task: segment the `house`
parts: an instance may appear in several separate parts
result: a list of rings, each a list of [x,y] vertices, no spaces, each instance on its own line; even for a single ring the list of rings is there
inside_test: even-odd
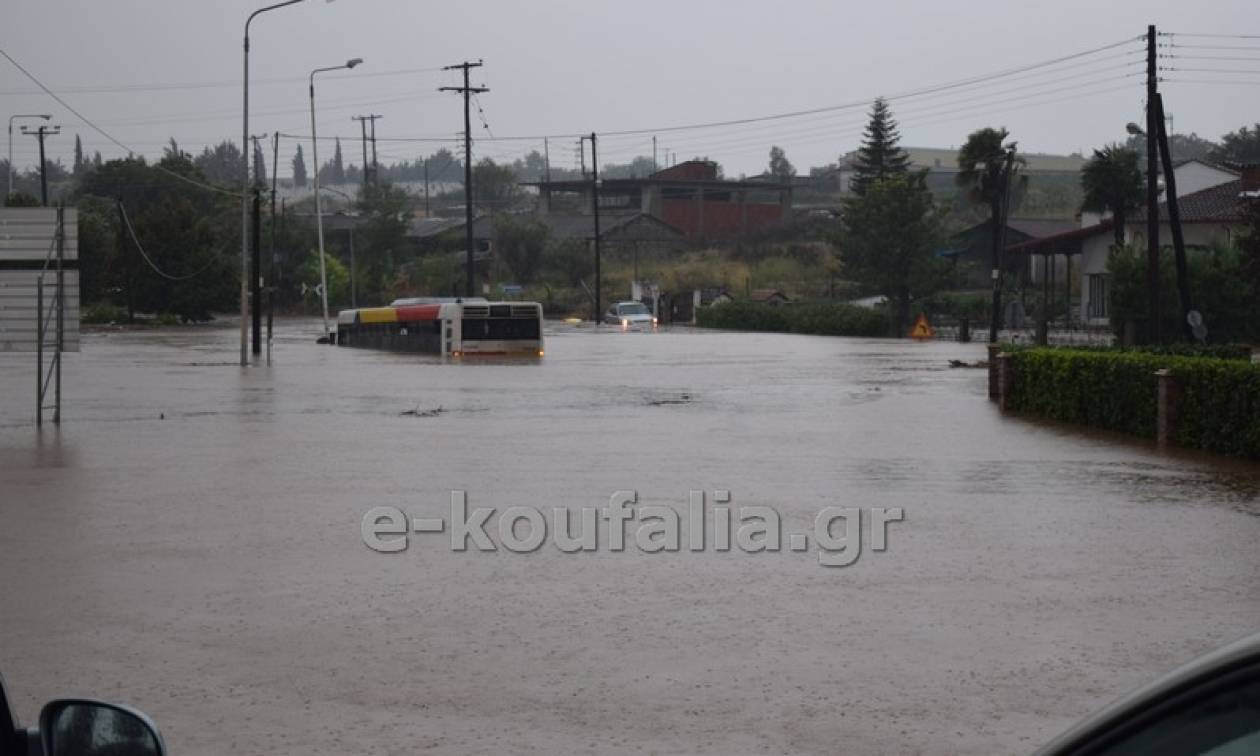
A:
[[[955,285],[961,288],[983,288],[990,285],[991,278],[994,223],[990,218],[955,234],[946,248],[939,251],[937,255],[953,260],[957,274]],[[1073,219],[1012,218],[1007,221],[1004,236],[1007,252],[1002,266],[1006,272],[1020,275],[1022,284],[1042,283],[1042,267],[1032,264],[1029,255],[1022,251],[1024,243],[1051,237],[1078,229],[1080,224]]]
[[[1247,206],[1260,192],[1260,165],[1238,166],[1238,178],[1190,193],[1182,191],[1178,172],[1178,202],[1184,240],[1187,250],[1202,249],[1218,243],[1232,243],[1246,221]],[[1109,326],[1107,306],[1108,288],[1107,259],[1114,242],[1114,221],[1109,218],[1065,233],[1008,247],[1006,252],[1017,254],[1079,256],[1080,307],[1076,316],[1089,326]],[[1143,209],[1127,220],[1124,232],[1125,243],[1140,248],[1146,245],[1146,215]],[[1166,202],[1159,205],[1159,237],[1162,248],[1172,246],[1172,234]]]
[[[602,179],[598,191],[601,220],[608,223],[612,217],[638,214],[653,218],[682,233],[687,240],[702,240],[733,237],[779,224],[791,216],[792,185],[761,181],[729,180],[719,178],[717,164],[710,161],[692,160],[656,172],[645,178]],[[553,213],[592,216],[592,182],[586,180],[558,181],[526,182],[522,185],[536,188],[540,196],[540,220]]]
[[[753,289],[749,295],[749,300],[754,303],[763,304],[770,306],[782,306],[790,303],[790,298],[780,290],[774,289]]]

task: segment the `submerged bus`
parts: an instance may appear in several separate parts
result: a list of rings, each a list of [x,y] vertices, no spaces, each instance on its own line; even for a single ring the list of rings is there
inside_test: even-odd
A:
[[[544,355],[542,308],[537,302],[492,302],[482,299],[440,299],[416,298],[395,300],[390,306],[344,310],[338,314],[336,343],[341,346],[432,353],[455,357],[470,355],[523,355],[540,357]]]

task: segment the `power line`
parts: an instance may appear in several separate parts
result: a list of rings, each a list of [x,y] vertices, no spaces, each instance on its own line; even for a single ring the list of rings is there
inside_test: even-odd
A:
[[[193,273],[183,276],[174,276],[163,271],[148,255],[136,235],[130,219],[122,202],[118,200],[117,205],[129,236],[134,243],[141,256],[153,271],[163,278],[175,282],[189,280],[203,273],[215,264],[217,260],[212,259],[204,266]]]
[[[83,123],[99,133],[115,145],[131,154],[132,150],[103,129],[85,117],[81,113],[46,86],[36,77],[12,57],[7,51],[0,49],[0,53],[15,67],[49,96],[78,118]],[[152,167],[182,181],[201,188],[235,197],[242,197],[240,193],[189,178],[178,173],[167,169],[155,163]]]

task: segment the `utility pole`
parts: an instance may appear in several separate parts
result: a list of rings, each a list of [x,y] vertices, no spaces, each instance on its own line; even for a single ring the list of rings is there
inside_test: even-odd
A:
[[[469,81],[469,71],[484,64],[480,60],[475,63],[469,62],[447,66],[443,70],[463,69],[463,87],[440,87],[438,91],[453,91],[461,93],[464,101],[465,177],[466,263],[466,296],[470,297],[474,296],[474,274],[473,197],[470,108],[470,99],[473,94],[489,92],[487,87],[471,87]]]
[[[366,116],[352,116],[352,120],[360,121],[361,129],[362,161],[362,180],[363,188],[366,192],[369,180],[369,170],[367,156],[367,136],[366,123],[368,119]]]
[[[261,263],[261,198],[263,185],[261,181],[262,169],[262,153],[259,144],[259,138],[265,138],[266,134],[259,136],[253,136],[253,154],[255,166],[254,174],[255,178],[252,203],[252,225],[251,300],[252,349],[253,355],[261,355],[262,290],[263,278]]]
[[[270,364],[273,335],[274,306],[276,287],[277,258],[276,251],[276,205],[279,132],[273,132],[273,162],[270,201],[270,260],[266,290],[267,306],[267,363]]]
[[[45,140],[47,136],[60,134],[60,125],[50,127],[42,125],[33,131],[24,125],[20,130],[24,135],[35,136],[39,141],[39,157],[42,206],[47,207],[48,202],[45,149]]]
[[[653,171],[655,172],[659,170],[657,160],[657,137],[655,134],[652,139],[653,151]]]
[[[371,123],[370,132],[370,138],[372,149],[372,178],[373,184],[379,183],[379,165],[377,159],[375,124],[376,120],[384,117],[376,114],[370,114],[368,117]]]
[[[1192,308],[1188,279],[1188,268],[1181,223],[1174,170],[1171,155],[1168,133],[1164,126],[1165,122],[1162,95],[1157,92],[1154,102],[1158,127],[1158,146],[1162,161],[1166,184],[1168,214],[1173,240],[1182,333],[1188,343],[1195,339],[1189,319]]]
[[[424,158],[423,163],[424,187],[425,213],[426,218],[430,217],[430,189],[429,185],[428,158]]]
[[[601,296],[601,265],[599,183],[597,152],[597,134],[593,132],[583,140],[589,138],[592,146],[592,205],[594,229],[594,311],[592,321],[596,323],[600,322],[602,317]]]
[[[1161,343],[1160,262],[1158,188],[1157,182],[1158,174],[1157,137],[1161,127],[1156,114],[1157,83],[1157,64],[1156,27],[1149,24],[1147,34],[1147,92],[1146,125],[1147,169],[1147,210],[1148,315],[1149,322],[1146,338],[1147,343],[1156,344]]]
[[[1001,194],[998,207],[998,217],[994,220],[998,224],[994,231],[992,257],[992,289],[989,343],[996,344],[1003,320],[1002,303],[1003,274],[1002,255],[1005,245],[1005,234],[1009,204],[1009,187],[1014,164],[1015,144],[1008,145],[1001,156],[1003,163],[1001,173]],[[993,155],[990,160],[997,159],[1000,155]]]

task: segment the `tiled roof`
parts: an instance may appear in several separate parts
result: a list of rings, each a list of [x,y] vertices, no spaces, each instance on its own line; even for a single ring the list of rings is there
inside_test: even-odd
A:
[[[1241,197],[1244,187],[1244,181],[1240,179],[1179,197],[1178,202],[1182,223],[1208,223],[1219,222],[1228,223],[1241,222],[1245,216],[1245,199]],[[1146,219],[1145,207],[1135,212],[1128,223],[1144,223]],[[1159,204],[1160,220],[1168,221],[1167,203]]]

